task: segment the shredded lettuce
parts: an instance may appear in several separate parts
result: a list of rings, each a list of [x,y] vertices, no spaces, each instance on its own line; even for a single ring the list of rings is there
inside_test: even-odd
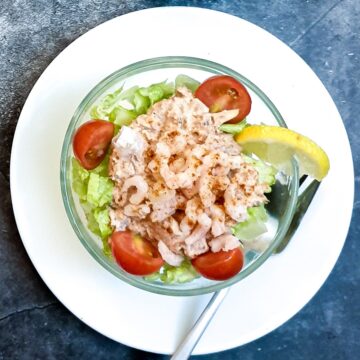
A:
[[[102,238],[106,238],[112,234],[112,229],[110,225],[110,219],[109,212],[108,208],[104,209],[95,208],[94,213],[94,217],[98,225],[99,230]]]
[[[150,106],[150,100],[148,97],[141,95],[139,91],[138,91],[134,94],[133,103],[134,107],[137,114],[143,114],[147,112],[147,111]]]
[[[199,86],[200,84],[201,83],[186,75],[181,74],[177,76],[175,80],[175,87],[176,89],[182,86],[183,86],[187,87],[190,91],[194,93]]]
[[[121,95],[123,88],[123,86],[112,93],[105,96],[99,104],[99,105],[93,107],[90,112],[91,117],[95,119],[103,119],[108,117],[108,115],[113,109],[121,99]]]
[[[112,229],[110,223],[109,211],[107,207],[103,209],[94,207],[86,201],[81,201],[81,205],[84,211],[87,222],[87,226],[90,231],[101,238],[103,243],[103,251],[105,255],[110,256],[111,252],[108,242],[108,237],[112,234]]]
[[[78,195],[80,200],[86,200],[87,194],[87,186],[89,175],[89,171],[88,171],[82,167],[78,161],[74,158],[72,160],[72,185],[73,189],[77,194]]]
[[[254,240],[256,238],[267,231],[267,226],[266,228],[265,222],[267,221],[268,217],[265,207],[262,204],[261,206],[249,208],[248,211],[248,218],[246,221],[239,223],[232,227],[232,232],[234,236],[241,240],[248,241]]]
[[[118,127],[125,125],[129,125],[136,117],[147,112],[150,106],[159,101],[168,98],[174,94],[175,90],[174,84],[163,81],[163,82],[140,88],[135,86],[123,91],[123,86],[114,92],[105,96],[98,104],[91,109],[90,114],[92,118],[108,120],[112,122]]]
[[[109,153],[108,153],[99,165],[95,168],[94,169],[89,171],[89,173],[94,173],[99,175],[103,177],[107,177],[109,176],[108,171],[109,157]],[[76,161],[78,160],[74,159],[72,160]],[[81,167],[80,163],[79,166]]]
[[[107,240],[112,232],[110,221],[108,206],[112,199],[113,184],[108,175],[108,164],[109,156],[106,156],[104,160],[93,170],[85,170],[75,158],[72,159],[72,187],[79,197],[80,203],[84,211],[87,221],[87,225],[90,231],[101,238],[103,242],[103,248],[104,254],[109,256],[111,253]]]
[[[180,266],[176,267],[166,264],[159,271],[155,273],[145,277],[145,279],[150,281],[159,280],[166,284],[184,283],[189,282],[200,276],[193,267],[189,260],[184,260]]]
[[[244,119],[238,123],[234,124],[224,124],[220,125],[219,129],[224,132],[227,133],[235,135],[239,133],[240,133],[247,125],[246,118]]]
[[[139,88],[139,86],[134,86],[130,88],[124,91],[123,90],[119,96],[119,101],[122,100],[126,100],[131,103],[132,103],[134,98],[135,94]]]
[[[95,173],[90,173],[87,189],[87,195],[86,199],[92,206],[97,207],[102,207],[105,205],[110,203],[112,198],[113,183],[108,177],[104,177],[99,175]]]

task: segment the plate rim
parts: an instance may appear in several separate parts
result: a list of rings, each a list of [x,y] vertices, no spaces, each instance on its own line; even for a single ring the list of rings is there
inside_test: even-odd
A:
[[[26,118],[26,113],[29,106],[39,87],[43,82],[49,68],[60,59],[64,52],[70,48],[76,45],[78,40],[107,23],[114,21],[124,16],[136,14],[142,12],[159,11],[164,11],[175,8],[182,8],[191,11],[195,10],[200,12],[207,11],[218,13],[223,16],[226,15],[261,29],[279,41],[293,52],[294,52],[289,46],[264,29],[249,21],[224,12],[211,9],[193,7],[175,6],[169,6],[165,7],[160,7],[145,9],[118,16],[102,23],[96,26],[76,39],[59,53],[46,68],[36,82],[30,92],[25,102],[20,114],[13,139],[10,160],[10,189],[15,220],[22,242],[31,261],[41,278],[51,291],[64,306],[79,319],[100,333],[118,342],[118,340],[100,331],[86,320],[78,316],[67,303],[60,299],[51,286],[45,280],[42,273],[39,270],[27,246],[30,245],[24,240],[26,233],[24,237],[23,231],[19,225],[21,223],[20,216],[19,203],[12,199],[17,199],[16,190],[14,189],[15,183],[14,176],[14,159],[19,140],[19,124],[24,122],[23,118]],[[349,218],[348,216],[347,230],[340,250],[335,261],[331,266],[325,279],[309,300],[304,303],[302,307],[289,317],[287,316],[285,320],[276,326],[274,329],[266,330],[264,334],[261,334],[255,338],[261,337],[278,327],[291,318],[304,307],[307,303],[317,292],[324,283],[331,272],[340,255],[346,239],[351,221],[352,209]],[[154,349],[147,349],[122,340],[121,343],[141,350],[154,352]],[[352,180],[354,180],[354,168],[350,144],[347,138],[351,157],[352,165]],[[210,352],[215,352],[233,348],[239,346],[237,343],[232,346],[220,349]],[[315,73],[305,62],[299,55],[295,53],[314,74],[319,79]],[[353,204],[354,200],[354,183],[351,191],[352,195],[351,203]],[[196,352],[196,354],[205,354],[209,352]],[[335,105],[340,120],[341,117]],[[342,125],[346,131],[344,123]]]

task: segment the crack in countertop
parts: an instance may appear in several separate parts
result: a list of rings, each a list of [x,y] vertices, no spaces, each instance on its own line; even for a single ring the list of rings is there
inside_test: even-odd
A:
[[[12,317],[12,316],[24,313],[29,312],[36,310],[42,310],[55,305],[59,305],[59,303],[57,300],[56,302],[52,302],[45,305],[36,305],[32,307],[28,308],[25,308],[11,312],[12,313],[7,314],[0,318],[0,323],[5,320]]]
[[[300,40],[312,29],[322,20],[337,6],[344,1],[342,0],[340,0],[334,4],[327,10],[323,13],[314,21],[303,31],[296,37],[293,41],[289,42],[289,46],[292,47]]]

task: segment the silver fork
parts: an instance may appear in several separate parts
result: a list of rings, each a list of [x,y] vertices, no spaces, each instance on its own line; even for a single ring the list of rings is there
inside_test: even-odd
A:
[[[217,310],[231,288],[228,287],[214,293],[214,294],[197,321],[174,353],[170,360],[185,360],[189,358],[192,352]],[[314,196],[318,189],[320,182],[313,180],[309,185],[305,185],[306,175],[300,179],[299,195],[294,216],[287,232],[282,241],[273,253],[278,254],[284,250],[292,237],[299,226],[302,219],[314,197]]]

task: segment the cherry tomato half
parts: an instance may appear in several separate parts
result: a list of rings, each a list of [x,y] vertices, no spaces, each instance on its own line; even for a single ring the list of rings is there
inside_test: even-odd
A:
[[[90,120],[80,126],[75,133],[73,140],[73,148],[74,154],[84,168],[88,170],[94,169],[104,158],[112,138],[114,135],[114,125],[108,121],[102,120]]]
[[[206,80],[199,86],[195,92],[195,96],[207,106],[208,106],[211,112],[218,112],[225,110],[238,109],[239,111],[238,115],[233,119],[228,122],[231,123],[236,123],[244,119],[249,113],[251,109],[251,99],[249,94],[245,87],[238,81],[231,76],[223,75],[217,75]]]
[[[236,248],[228,251],[220,251],[215,253],[211,252],[208,252],[197,257],[191,261],[195,269],[204,277],[213,280],[225,280],[230,278],[237,274],[242,268],[244,259],[242,250],[240,248]]]
[[[128,231],[119,231],[112,234],[110,238],[110,243],[112,250],[112,252],[118,264],[127,272],[134,275],[148,275],[159,270],[164,263],[158,251],[149,241],[142,239],[139,235],[135,235]]]

